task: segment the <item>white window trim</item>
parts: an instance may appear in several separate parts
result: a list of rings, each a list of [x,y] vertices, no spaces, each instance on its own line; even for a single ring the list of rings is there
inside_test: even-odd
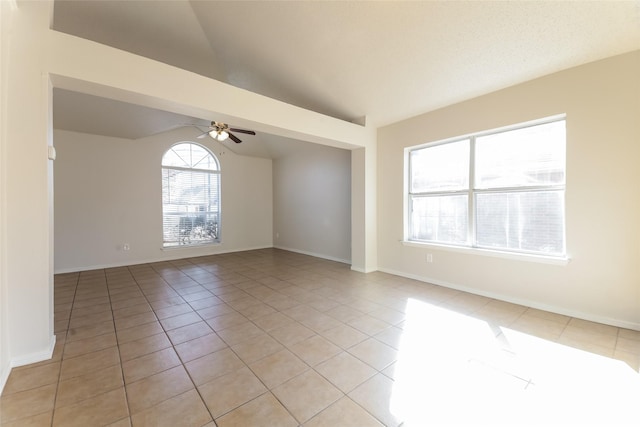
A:
[[[514,251],[504,251],[473,246],[473,237],[475,233],[475,204],[472,199],[476,193],[482,192],[501,191],[510,190],[503,188],[496,190],[480,190],[474,189],[475,168],[475,139],[482,136],[550,123],[557,121],[566,120],[566,114],[560,114],[545,118],[463,135],[404,148],[403,230],[403,239],[399,242],[405,246],[427,249],[431,248],[437,250],[493,257],[514,260],[526,261],[557,265],[567,265],[571,259],[568,253],[566,234],[566,222],[564,232],[565,254],[556,256]],[[469,200],[468,239],[468,246],[415,240],[409,240],[410,231],[411,195],[410,190],[411,186],[410,155],[412,151],[444,144],[465,140],[470,139],[470,151],[469,188],[465,190],[442,192],[452,194],[468,194]],[[546,189],[555,187],[564,189],[566,199],[566,179],[564,185],[548,186],[540,187]],[[518,188],[513,189],[517,191],[525,191]],[[526,191],[533,191],[528,187]]]

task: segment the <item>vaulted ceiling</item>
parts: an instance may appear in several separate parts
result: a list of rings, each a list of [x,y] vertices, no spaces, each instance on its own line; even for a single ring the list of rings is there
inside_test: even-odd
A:
[[[55,0],[53,28],[160,61],[301,107],[344,120],[360,122],[366,116],[368,124],[378,127],[551,73],[640,48],[640,1],[375,1],[174,1],[73,1]],[[55,127],[73,129],[85,123],[85,132],[95,127],[89,119],[80,119],[79,108],[86,112],[95,109],[104,114],[114,107],[107,101],[58,90],[54,97]],[[212,118],[159,117],[150,111],[129,106],[140,114],[113,115],[125,137],[135,137],[164,130],[161,126],[189,122],[201,124]],[[96,133],[107,133],[112,124],[103,116]]]

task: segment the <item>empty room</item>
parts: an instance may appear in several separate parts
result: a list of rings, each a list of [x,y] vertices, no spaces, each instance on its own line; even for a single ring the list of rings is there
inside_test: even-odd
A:
[[[640,1],[203,1],[5,0],[0,2],[0,426],[458,426],[640,426],[640,191]]]

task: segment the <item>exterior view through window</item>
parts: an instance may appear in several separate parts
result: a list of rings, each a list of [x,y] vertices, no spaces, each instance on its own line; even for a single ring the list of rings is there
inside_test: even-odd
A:
[[[408,240],[412,241],[559,257],[566,256],[565,237],[565,163],[566,143],[565,118],[512,127],[508,130],[481,133],[408,149]]]
[[[173,145],[164,155],[162,161],[163,242],[163,247],[173,247],[185,245],[195,245],[220,242],[220,172],[218,162],[214,155],[201,145],[186,142]]]

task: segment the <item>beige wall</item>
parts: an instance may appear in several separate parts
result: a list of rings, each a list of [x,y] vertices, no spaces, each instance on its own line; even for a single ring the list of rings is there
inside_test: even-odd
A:
[[[130,140],[56,130],[53,137],[58,156],[55,162],[55,272],[76,271],[111,266],[132,264],[272,246],[272,160],[236,155],[213,140],[197,140],[215,154],[221,165],[222,244],[190,248],[162,250],[162,236],[160,164],[164,152],[174,143],[192,140],[193,130],[181,129],[139,140]],[[123,243],[129,243],[130,251],[123,251]]]
[[[280,248],[347,263],[351,261],[351,151],[308,143],[304,148],[274,159],[273,170],[274,246]]]
[[[536,307],[612,324],[640,329],[640,194],[640,166],[640,51],[631,53],[568,70],[426,114],[380,129],[378,133],[378,261],[379,269]],[[567,246],[571,261],[564,266],[454,252],[432,246],[421,248],[403,245],[403,213],[404,149],[410,146],[555,115],[567,113],[567,191],[566,200]],[[426,263],[426,253],[433,253],[433,264]]]

